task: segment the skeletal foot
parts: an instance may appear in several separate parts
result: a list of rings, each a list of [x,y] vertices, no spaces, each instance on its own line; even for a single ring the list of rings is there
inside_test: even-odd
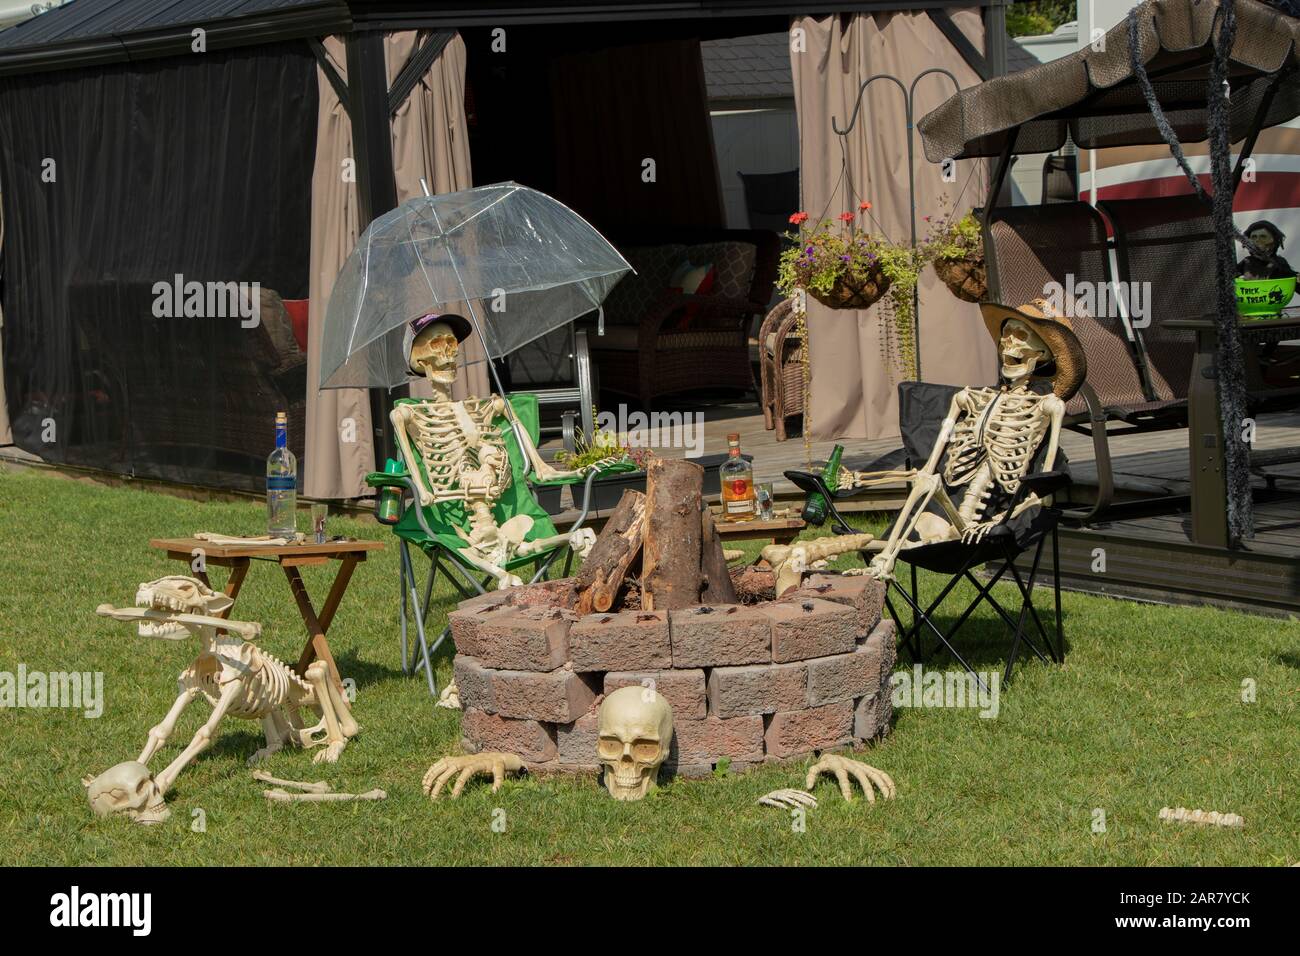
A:
[[[345,741],[340,741],[329,744],[316,754],[313,758],[313,763],[336,763],[345,748]]]

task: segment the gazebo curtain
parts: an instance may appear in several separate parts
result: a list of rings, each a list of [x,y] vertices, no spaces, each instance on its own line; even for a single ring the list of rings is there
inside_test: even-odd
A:
[[[0,194],[0,446],[12,444],[12,433],[9,420],[5,395],[3,369],[3,334],[4,320],[2,287],[3,289],[3,265],[4,231],[3,200]]]
[[[909,200],[905,111],[902,92],[890,81],[875,82],[866,92],[857,125],[843,146],[831,127],[832,117],[846,127],[861,83],[876,74],[894,74],[907,86],[926,68],[939,65],[951,70],[963,87],[979,82],[978,74],[966,64],[923,11],[795,18],[792,27],[803,32],[804,50],[792,43],[791,55],[801,146],[801,207],[813,222],[857,210],[859,201],[872,202],[871,228],[898,243],[909,240]],[[866,311],[835,311],[808,300],[811,389],[810,432],[815,439],[871,439],[897,434],[897,375],[886,366],[879,304]],[[963,385],[993,382],[996,359],[976,306],[956,300],[927,267],[920,280],[920,351],[922,378],[927,381]],[[941,167],[926,162],[917,139],[915,163],[917,237],[924,237],[932,219],[955,207],[957,214],[983,203],[988,173],[982,161],[959,161],[954,182],[943,182]],[[953,94],[952,82],[934,73],[917,84],[914,116],[921,117]],[[978,48],[983,48],[983,26],[977,9],[952,11],[953,20]]]
[[[373,430],[367,391],[354,389],[319,390],[320,334],[334,280],[361,234],[355,178],[344,176],[345,162],[353,157],[350,120],[326,76],[318,69],[320,108],[313,182],[306,459],[304,470],[304,492],[310,497],[349,498],[367,494],[363,476],[374,469]],[[399,202],[422,195],[421,177],[433,193],[453,192],[472,186],[464,104],[465,46],[458,34],[447,45],[392,119],[393,161]],[[485,395],[491,390],[481,344],[474,337],[462,345],[462,371],[453,393],[457,398],[472,394]],[[391,85],[422,36],[413,30],[387,35],[385,45],[388,80]],[[346,79],[345,48],[341,38],[327,38],[323,45],[338,74]],[[419,382],[412,394],[427,393]]]

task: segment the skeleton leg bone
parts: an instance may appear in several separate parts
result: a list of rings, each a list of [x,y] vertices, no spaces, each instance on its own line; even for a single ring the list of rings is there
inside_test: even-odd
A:
[[[159,792],[165,794],[170,788],[177,776],[205,750],[211,745],[217,728],[229,708],[244,690],[242,683],[235,680],[225,687],[208,720],[196,732],[190,743],[155,779]]]
[[[346,745],[348,739],[344,736],[334,705],[334,698],[330,695],[328,685],[330,683],[327,665],[320,661],[315,661],[307,669],[306,678],[315,692],[316,703],[320,710],[322,721],[317,726],[303,732],[300,739],[304,740],[304,746],[312,746],[325,745],[323,750],[314,757],[314,762],[336,762]],[[324,728],[324,736],[317,739],[316,735]]]
[[[255,780],[278,787],[286,787],[312,793],[330,793],[332,789],[325,780],[312,783],[280,779],[264,771],[255,770],[252,775]]]
[[[149,731],[148,739],[137,761],[145,765],[160,748],[165,745],[172,733],[179,718],[187,706],[199,693],[198,688],[182,688],[168,713],[162,721]]]

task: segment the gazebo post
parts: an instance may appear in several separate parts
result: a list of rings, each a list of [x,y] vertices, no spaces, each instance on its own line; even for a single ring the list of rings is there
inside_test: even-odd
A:
[[[392,137],[383,32],[349,33],[346,39],[346,59],[348,75],[348,103],[355,157],[360,227],[363,231],[373,220],[397,207],[397,191],[393,166]],[[387,409],[390,398],[404,397],[410,391],[404,386],[388,392],[382,389],[371,389],[369,393],[376,470],[382,471],[386,460],[397,457],[396,444]]]

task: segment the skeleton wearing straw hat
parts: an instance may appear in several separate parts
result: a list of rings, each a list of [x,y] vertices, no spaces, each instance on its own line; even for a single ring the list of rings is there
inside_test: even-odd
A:
[[[470,532],[460,532],[467,545],[460,556],[495,578],[502,589],[523,583],[504,568],[512,558],[542,552],[566,542],[583,558],[596,539],[592,530],[525,541],[534,519],[520,514],[498,525],[492,509],[511,482],[511,464],[504,436],[494,423],[500,417],[513,418],[509,405],[500,395],[454,401],[450,390],[457,377],[459,345],[472,331],[471,323],[460,315],[428,313],[412,321],[405,334],[410,373],[426,378],[433,393],[430,399],[397,403],[390,415],[400,448],[409,467],[422,507],[445,502],[460,502],[469,514]],[[580,473],[556,471],[542,459],[526,431],[520,427],[514,433],[535,474],[544,479],[571,477]],[[422,461],[425,474],[414,464]]]
[[[868,544],[869,549],[879,549],[867,572],[881,579],[891,578],[901,549],[950,540],[979,541],[997,524],[1043,504],[1032,492],[1009,514],[995,511],[995,491],[1011,497],[1028,472],[1045,437],[1047,444],[1042,470],[1054,468],[1066,404],[1082,384],[1087,369],[1083,350],[1066,317],[1057,315],[1049,303],[1039,298],[1018,309],[995,304],[981,305],[985,325],[999,346],[1001,360],[1000,387],[964,388],[954,395],[929,458],[921,469],[882,473],[848,472],[841,477],[840,487],[862,487],[905,479],[911,483],[910,493],[887,540]],[[1033,391],[1032,381],[1051,381],[1051,392]],[[964,492],[956,502],[948,490],[961,488]],[[927,510],[932,501],[939,505],[942,514]]]

